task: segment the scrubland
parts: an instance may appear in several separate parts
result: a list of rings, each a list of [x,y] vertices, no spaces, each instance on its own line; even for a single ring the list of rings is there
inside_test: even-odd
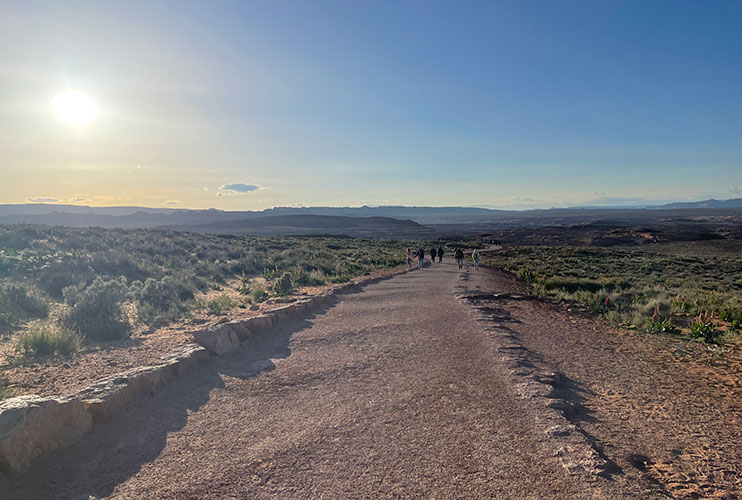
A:
[[[605,248],[580,246],[513,246],[486,257],[484,262],[514,273],[519,278],[530,283],[534,294],[575,303],[622,327],[653,333],[685,335],[703,342],[722,353],[724,344],[739,344],[742,319],[742,242],[735,240],[720,241],[716,240]]]
[[[326,237],[237,237],[154,230],[124,230],[93,228],[73,228],[19,225],[0,227],[0,346],[5,347],[5,364],[47,356],[72,354],[84,344],[125,339],[137,331],[145,333],[175,322],[187,324],[196,315],[218,315],[235,308],[248,308],[267,300],[283,300],[300,288],[344,282],[377,269],[390,268],[404,263],[404,248],[420,242]],[[9,395],[0,378],[0,399]]]

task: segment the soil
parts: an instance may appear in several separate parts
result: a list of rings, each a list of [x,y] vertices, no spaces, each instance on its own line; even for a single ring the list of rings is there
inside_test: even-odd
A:
[[[169,386],[156,397],[144,399],[110,424],[96,427],[82,441],[35,464],[24,477],[0,479],[0,490],[13,499],[138,499],[142,498],[175,499],[322,498],[335,499],[436,498],[580,499],[607,498],[595,480],[570,473],[559,462],[559,446],[536,427],[528,406],[512,389],[498,360],[498,344],[473,317],[470,306],[453,295],[460,275],[454,263],[445,262],[343,293],[339,301],[266,332],[238,351],[180,383]],[[609,492],[612,499],[630,499],[641,489]]]
[[[203,312],[195,313],[188,325],[172,325],[160,328],[152,332],[143,327],[137,328],[129,339],[109,342],[93,343],[84,346],[73,355],[32,358],[19,357],[14,351],[13,338],[0,344],[0,372],[14,396],[33,394],[43,396],[58,396],[76,391],[104,377],[133,368],[155,364],[165,355],[178,346],[193,342],[192,333],[215,323],[253,317],[282,306],[286,303],[326,292],[342,284],[299,288],[296,293],[283,299],[271,299],[258,305],[256,310],[234,308],[217,317]],[[356,278],[353,281],[389,275],[399,271],[404,267],[376,270],[367,275]],[[213,293],[218,295],[227,294],[239,298],[235,285]],[[207,295],[204,299],[214,298]]]
[[[472,273],[471,286],[491,294],[485,302],[493,321],[506,328],[528,352],[531,362],[557,372],[569,383],[572,401],[565,413],[608,462],[603,475],[618,484],[634,481],[655,483],[661,492],[672,498],[739,498],[742,494],[742,358],[738,349],[719,357],[700,342],[669,335],[653,335],[618,329],[571,306],[528,296],[528,286],[515,280],[509,273],[489,269],[482,273]]]
[[[451,261],[342,293],[339,301],[268,331],[244,348],[152,398],[143,399],[111,423],[99,426],[78,443],[37,462],[24,476],[0,478],[0,489],[9,499],[100,498],[222,499],[265,498],[410,498],[609,499],[710,498],[731,500],[742,497],[742,372],[736,352],[720,362],[698,342],[617,330],[570,307],[528,296],[526,287],[507,274],[489,269],[458,271]],[[569,433],[568,425],[546,434],[539,426],[544,399],[601,459],[599,468],[587,474],[567,467],[561,458],[574,451],[561,435]],[[530,397],[511,381],[525,374],[549,374],[550,395]],[[511,369],[505,351],[519,352],[518,370]]]

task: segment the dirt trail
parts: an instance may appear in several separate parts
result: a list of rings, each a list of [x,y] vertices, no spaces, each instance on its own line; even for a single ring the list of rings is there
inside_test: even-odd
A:
[[[628,466],[618,458],[628,450],[639,455],[643,450],[625,427],[613,428],[612,400],[626,406],[636,403],[619,389],[620,381],[599,388],[590,367],[597,360],[615,357],[613,352],[591,348],[588,334],[582,335],[583,349],[565,360],[566,348],[550,328],[559,329],[549,311],[529,301],[510,300],[493,308],[487,296],[510,285],[505,277],[487,271],[460,273],[449,260],[344,294],[338,302],[265,334],[249,347],[140,404],[111,424],[98,427],[81,442],[36,464],[24,477],[0,479],[0,499],[104,498],[130,499],[355,498],[500,498],[504,499],[667,498],[673,493],[650,473]],[[513,384],[514,377],[531,377],[536,386],[551,367],[562,375],[549,380],[548,402],[578,426],[581,442],[598,445],[595,454],[605,466],[597,470],[567,467],[583,446],[560,432],[545,433],[537,400],[545,398],[522,393],[531,384]],[[640,407],[620,406],[629,415],[644,415]],[[513,371],[511,350],[524,361]],[[521,326],[534,329],[528,334],[517,333]],[[681,455],[696,450],[683,445]],[[657,431],[671,434],[671,427]]]
[[[564,382],[558,390],[563,413],[586,437],[605,460],[602,475],[622,488],[632,485],[642,485],[664,498],[714,498],[735,499],[742,496],[742,371],[735,360],[715,364],[711,355],[691,348],[687,340],[619,330],[562,306],[528,297],[525,286],[505,273],[488,270],[482,273],[470,273],[469,289],[479,292],[472,301],[497,329],[506,330],[515,343],[523,347],[524,356],[536,371],[556,372]]]

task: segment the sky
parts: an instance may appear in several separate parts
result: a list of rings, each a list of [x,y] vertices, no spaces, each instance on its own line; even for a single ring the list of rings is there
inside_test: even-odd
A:
[[[276,206],[454,205],[520,208],[583,205],[609,205],[742,197],[742,2],[737,0],[693,1],[526,0],[500,1],[342,1],[96,2],[0,1],[0,203],[54,202],[101,206],[124,205],[183,208],[260,209]],[[78,95],[68,116],[54,102],[58,96]],[[83,104],[93,110],[77,123]]]

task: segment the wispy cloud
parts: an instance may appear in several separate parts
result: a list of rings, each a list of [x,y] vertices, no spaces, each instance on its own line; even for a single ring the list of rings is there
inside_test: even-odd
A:
[[[233,183],[231,184],[225,184],[219,187],[217,194],[217,196],[242,195],[261,190],[266,189],[264,186],[252,184],[238,183]]]
[[[170,200],[163,202],[162,205],[167,206],[172,206],[179,205],[182,203],[178,200]]]
[[[27,201],[33,203],[50,203],[59,202],[59,200],[55,198],[45,197],[35,197],[33,198],[27,198]]]

